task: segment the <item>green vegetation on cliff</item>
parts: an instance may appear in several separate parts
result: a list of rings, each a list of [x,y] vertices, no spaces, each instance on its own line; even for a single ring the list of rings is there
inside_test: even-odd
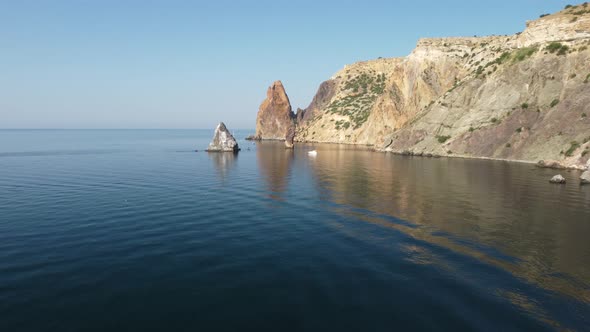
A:
[[[558,42],[551,42],[545,49],[545,50],[551,53],[556,53],[557,51],[557,55],[565,55],[569,49],[569,47]]]
[[[513,57],[513,61],[518,62],[522,61],[531,56],[536,52],[537,52],[538,48],[536,46],[532,47],[526,47],[518,49],[515,51]]]
[[[587,66],[590,44],[586,27],[590,17],[572,15],[588,6],[579,5],[528,23],[525,31],[511,36],[424,38],[419,41],[415,50],[404,58],[383,58],[355,63],[346,66],[320,87],[311,107],[313,117],[299,124],[300,140],[374,145],[377,149],[401,153],[408,151],[417,154],[456,155],[533,161],[555,159],[579,167],[588,163],[589,143],[574,144],[569,142],[583,142],[581,133],[590,130],[590,113],[587,100],[590,76]]]
[[[372,72],[370,73],[363,73],[345,82],[343,88],[343,93],[352,90],[352,93],[340,99],[333,101],[327,108],[328,113],[336,114],[349,117],[350,121],[346,121],[340,120],[335,123],[335,129],[339,130],[340,128],[348,129],[352,123],[353,129],[359,128],[362,124],[366,122],[370,114],[373,105],[378,96],[384,92],[385,88],[385,74],[376,74]]]
[[[441,143],[441,144],[446,142],[447,140],[451,138],[451,136],[445,135],[437,135],[436,137],[439,143]]]
[[[576,141],[572,141],[570,144],[570,146],[566,152],[565,151],[565,155],[569,157],[572,156],[575,151],[580,147],[580,143]]]

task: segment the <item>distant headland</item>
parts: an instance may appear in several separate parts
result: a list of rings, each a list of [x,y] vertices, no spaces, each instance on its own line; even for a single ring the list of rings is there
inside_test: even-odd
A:
[[[295,131],[294,140],[301,142],[322,142],[369,145],[376,150],[411,155],[477,157],[534,162],[544,160],[544,165],[557,163],[560,167],[584,169],[590,166],[590,5],[583,3],[527,22],[524,32],[509,36],[433,38],[420,39],[411,54],[402,58],[381,58],[348,65],[321,84],[315,96],[307,108],[293,112],[283,84],[279,81],[273,83],[259,109],[254,139],[285,139],[290,130]]]

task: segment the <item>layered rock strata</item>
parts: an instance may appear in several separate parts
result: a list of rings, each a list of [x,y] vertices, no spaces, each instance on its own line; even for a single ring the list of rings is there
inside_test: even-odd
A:
[[[317,93],[308,107],[297,114],[296,141],[373,145],[377,150],[408,154],[495,158],[527,161],[554,160],[565,167],[583,168],[590,158],[590,4],[581,4],[527,23],[524,32],[510,36],[498,36],[455,38],[428,38],[419,40],[416,48],[407,57],[378,59],[348,65],[320,86]],[[276,135],[265,135],[269,137],[283,138],[283,130]],[[295,117],[291,113],[283,119]],[[290,124],[287,120],[277,122]]]

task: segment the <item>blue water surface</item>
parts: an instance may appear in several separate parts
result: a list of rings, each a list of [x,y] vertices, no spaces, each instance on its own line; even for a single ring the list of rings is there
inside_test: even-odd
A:
[[[590,330],[590,186],[578,186],[578,172],[565,172],[567,186],[550,185],[547,180],[556,172],[527,164],[461,159],[405,157],[370,151],[366,148],[325,144],[298,144],[294,150],[286,150],[281,142],[249,142],[242,139],[253,131],[235,130],[243,150],[238,154],[204,152],[213,130],[0,130],[0,331],[391,331],[400,330],[497,331]],[[309,157],[307,151],[317,149],[317,157]]]

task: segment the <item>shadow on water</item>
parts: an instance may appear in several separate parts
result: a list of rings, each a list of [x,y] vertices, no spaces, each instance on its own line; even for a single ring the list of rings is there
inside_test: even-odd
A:
[[[291,176],[292,167],[295,157],[294,150],[285,148],[283,142],[267,141],[257,142],[257,149],[256,151],[258,168],[267,185],[268,192],[271,199],[280,201],[284,200],[284,194],[288,187]]]

